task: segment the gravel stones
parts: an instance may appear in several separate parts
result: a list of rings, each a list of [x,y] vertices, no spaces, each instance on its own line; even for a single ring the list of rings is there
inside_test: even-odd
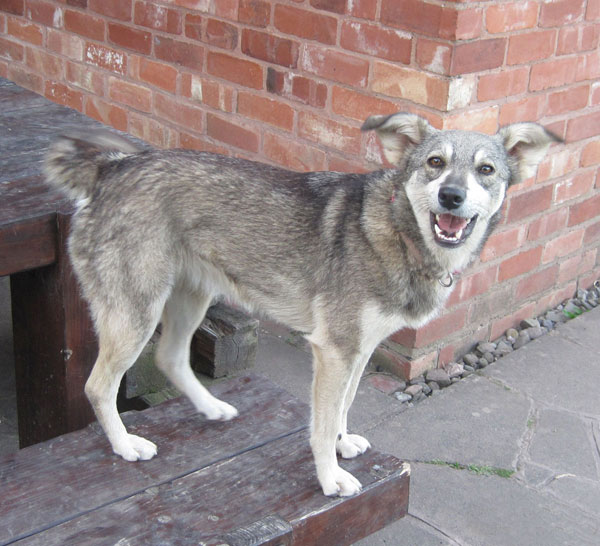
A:
[[[558,325],[600,305],[600,281],[596,281],[595,285],[588,290],[579,289],[575,297],[568,300],[537,318],[525,319],[521,321],[518,328],[511,328],[507,330],[504,336],[494,342],[481,342],[470,352],[464,355],[461,362],[452,362],[441,368],[429,370],[425,375],[412,379],[408,383],[398,382],[396,390],[392,394],[398,401],[409,406],[433,395],[466,377],[491,364],[503,356],[521,348],[532,340],[538,339]]]

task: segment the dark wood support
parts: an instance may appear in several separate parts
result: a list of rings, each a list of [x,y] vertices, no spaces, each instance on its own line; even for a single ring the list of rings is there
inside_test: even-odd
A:
[[[56,248],[56,262],[48,266],[13,274],[11,278],[11,296],[13,316],[13,333],[16,373],[18,414],[20,445],[24,447],[85,426],[95,418],[85,395],[83,388],[97,354],[97,347],[90,317],[86,306],[79,296],[79,289],[66,252],[66,239],[68,234],[69,216],[59,213],[55,218]]]

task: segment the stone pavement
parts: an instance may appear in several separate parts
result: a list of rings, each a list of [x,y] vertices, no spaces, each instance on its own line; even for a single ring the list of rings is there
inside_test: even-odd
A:
[[[597,349],[600,326],[600,308],[576,318],[473,375],[410,408],[375,387],[374,375],[364,377],[349,419],[352,431],[365,435],[377,449],[411,462],[412,471],[409,516],[358,543],[362,546],[500,545],[600,545],[600,360]],[[256,370],[303,400],[308,400],[311,377],[310,356],[286,330],[269,325],[262,330]],[[11,382],[10,322],[7,313],[7,282],[0,280],[0,454],[16,448],[14,404]]]

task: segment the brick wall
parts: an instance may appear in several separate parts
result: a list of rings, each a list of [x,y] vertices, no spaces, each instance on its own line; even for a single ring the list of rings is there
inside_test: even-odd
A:
[[[462,278],[441,317],[418,331],[404,330],[392,337],[383,352],[402,374],[415,375],[421,368],[444,364],[479,340],[496,338],[520,319],[538,314],[600,277],[600,178],[598,174],[600,162],[600,0],[528,0],[524,1],[416,0],[3,0],[0,4],[0,75],[158,146],[196,148],[251,158],[304,170],[370,170],[383,163],[380,147],[373,135],[359,133],[360,124],[368,114],[410,111],[426,116],[435,126],[495,132],[501,124],[536,119],[566,139],[566,146],[554,147],[535,177],[511,189],[503,221],[483,251],[482,259]]]

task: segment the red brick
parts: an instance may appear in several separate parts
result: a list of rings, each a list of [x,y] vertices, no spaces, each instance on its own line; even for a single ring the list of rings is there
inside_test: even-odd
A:
[[[271,34],[250,29],[244,29],[242,35],[242,43],[241,48],[243,53],[252,57],[268,62],[292,68],[296,68],[299,54],[299,44],[295,41],[275,36]]]
[[[100,41],[104,41],[105,27],[105,22],[102,18],[79,12],[67,9],[64,13],[63,20],[64,28],[81,36]]]
[[[242,23],[244,23],[259,27],[264,28],[269,24],[271,7],[270,2],[259,0],[240,0],[238,15],[238,20]]]
[[[415,70],[411,68],[399,66],[395,64],[379,62],[375,61],[373,65],[371,87],[372,91],[393,97],[402,98],[441,110],[447,110],[449,87],[449,80],[429,74],[421,70]]]
[[[600,0],[588,0],[586,14],[585,18],[589,21],[598,20],[600,19]]]
[[[566,113],[572,111],[583,109],[587,106],[590,93],[590,85],[581,85],[583,86],[573,87],[560,91],[549,94],[546,111],[546,115],[551,116]]]
[[[82,112],[83,106],[83,94],[79,91],[74,90],[59,82],[52,82],[46,82],[44,95],[52,101],[69,107]]]
[[[570,120],[568,121],[566,138],[567,142],[571,142],[588,138],[593,137],[600,134],[600,112],[593,112]]]
[[[232,113],[234,109],[235,90],[231,87],[222,83],[212,80],[204,79],[196,75],[182,74],[182,95],[202,103],[219,110]]]
[[[199,45],[161,36],[154,36],[154,53],[157,59],[196,70],[201,71],[203,66],[204,48]]]
[[[71,62],[67,62],[65,69],[65,77],[67,82],[73,86],[81,88],[90,93],[97,95],[102,95],[104,92],[104,76],[100,71],[92,70],[89,66]]]
[[[348,159],[348,156],[341,156],[334,153],[329,153],[327,157],[328,159],[328,170],[337,172],[354,173],[364,173],[374,170],[368,168],[363,162],[359,162],[358,158]]]
[[[327,86],[312,79],[294,74],[290,72],[280,72],[269,66],[267,73],[267,79],[266,86],[268,92],[280,95],[292,100],[298,101],[311,106],[321,108],[325,106],[327,98]]]
[[[444,42],[439,42],[419,37],[417,42],[416,53],[416,60],[418,65],[422,68],[431,72],[445,75],[449,74],[453,50],[452,46]]]
[[[287,104],[268,98],[258,96],[243,92],[238,93],[237,109],[238,113],[246,117],[265,122],[290,132],[293,128],[294,120],[294,110]]]
[[[7,17],[7,35],[14,37],[20,40],[28,42],[35,45],[41,45],[43,42],[43,27],[37,24],[32,23],[12,17]]]
[[[520,1],[518,2],[502,3],[489,6],[486,11],[486,27],[488,32],[493,33],[500,33],[536,27],[538,10],[539,3],[528,1],[524,2]]]
[[[510,36],[508,45],[507,56],[507,64],[510,65],[529,63],[533,61],[546,59],[552,56],[555,46],[556,34],[556,30],[542,30],[522,33]]]
[[[467,313],[465,306],[450,312],[447,312],[443,315],[434,319],[426,325],[418,329],[407,328],[400,331],[390,337],[390,340],[405,346],[415,348],[421,348],[431,343],[442,339],[453,333],[458,331],[465,325]]]
[[[22,45],[17,43],[10,40],[5,39],[0,36],[0,58],[6,59],[10,61],[23,61],[25,54],[25,49]]]
[[[179,147],[186,149],[190,149],[214,153],[229,156],[233,155],[231,148],[217,144],[209,140],[209,137],[203,136],[197,136],[181,132],[179,132]]]
[[[108,82],[108,92],[111,99],[117,102],[141,111],[147,112],[151,112],[152,94],[149,88],[111,77]]]
[[[132,0],[88,0],[88,9],[109,17],[121,20],[131,20],[132,8]]]
[[[547,242],[544,248],[542,259],[542,263],[546,264],[572,253],[578,250],[581,246],[585,229],[579,229],[579,230],[568,233],[555,238]]]
[[[563,181],[557,182],[555,186],[555,194],[554,201],[559,204],[564,202],[581,196],[589,192],[594,187],[595,177],[595,170],[588,170],[573,176],[573,177]]]
[[[337,19],[331,16],[290,6],[277,4],[275,7],[274,20],[275,27],[281,32],[320,42],[331,45],[335,44],[337,32]]]
[[[495,134],[498,129],[498,107],[496,105],[476,110],[469,110],[445,117],[443,121],[443,129],[449,129],[468,130],[481,132],[487,134]]]
[[[307,111],[308,112],[300,112],[298,118],[298,135],[302,137],[322,145],[344,151],[348,153],[360,153],[360,142],[361,138],[359,129],[331,120]]]
[[[151,144],[161,148],[174,148],[178,146],[177,139],[178,132],[165,124],[152,118],[132,112],[129,115],[129,121],[128,132],[133,135]],[[185,148],[184,143],[183,134],[181,134],[181,146]]]
[[[539,266],[542,254],[542,247],[540,246],[520,253],[505,260],[500,265],[499,270],[498,281],[502,282],[524,274],[533,270]]]
[[[40,49],[26,48],[26,65],[35,72],[44,76],[49,79],[59,81],[63,79],[64,69],[64,61],[60,58],[54,55],[48,53]]]
[[[204,127],[204,110],[199,108],[182,103],[181,99],[157,93],[154,96],[154,111],[157,117],[170,121],[180,126],[186,127],[198,132],[202,132]]]
[[[530,91],[537,91],[554,87],[562,86],[574,82],[576,78],[576,65],[571,58],[561,58],[536,64],[532,66],[529,87]]]
[[[348,15],[354,16],[354,17],[372,20],[375,20],[377,15],[377,6],[378,0],[353,0],[347,8],[348,10]]]
[[[504,38],[480,40],[459,44],[455,47],[454,55],[451,62],[450,75],[458,75],[492,69],[502,66],[504,59],[507,40]]]
[[[455,24],[452,17],[446,18],[450,23],[450,30],[444,37],[457,40],[465,40],[477,38],[481,36],[483,29],[483,9],[463,9],[456,11],[456,19]]]
[[[544,238],[565,228],[567,224],[568,214],[568,208],[561,208],[557,210],[543,215],[539,218],[533,221],[529,226],[527,236],[527,240],[532,241]]]
[[[477,94],[478,101],[483,102],[490,100],[496,100],[505,97],[524,94],[527,90],[529,75],[529,67],[522,67],[514,69],[505,69],[500,72],[482,75],[479,79],[478,83]]]
[[[143,1],[137,1],[134,8],[134,20],[135,24],[156,30],[173,34],[180,34],[182,31],[182,14],[177,10],[163,6],[159,6],[154,3]]]
[[[260,64],[216,52],[209,51],[207,61],[207,72],[213,75],[239,84],[243,86],[258,89],[263,88],[263,70]]]
[[[87,43],[85,50],[85,61],[89,64],[96,66],[115,73],[122,74],[126,74],[126,57],[124,53],[104,46],[92,43]]]
[[[44,86],[44,81],[42,77],[29,71],[21,66],[15,65],[14,63],[10,63],[8,67],[8,79],[23,87],[34,91],[39,94],[43,94]]]
[[[543,95],[529,95],[522,99],[506,103],[501,106],[499,119],[500,125],[506,125],[517,122],[526,121],[538,121],[544,113],[546,105],[546,97]]]
[[[240,149],[252,152],[258,152],[259,146],[259,137],[256,131],[247,129],[238,125],[209,113],[207,116],[207,135],[215,139]]]
[[[509,202],[508,208],[507,219],[507,223],[514,223],[534,214],[545,211],[549,209],[552,201],[553,189],[551,185],[530,190],[521,194],[512,196]]]
[[[551,149],[539,166],[537,176],[537,181],[544,181],[566,175],[574,171],[579,165],[579,156],[576,150],[564,146]]]
[[[600,207],[600,194],[597,194],[579,203],[572,205],[569,209],[569,217],[568,226],[570,227],[584,222],[599,215]]]
[[[340,14],[344,14],[346,10],[346,4],[347,0],[310,0],[310,5],[317,9],[324,10]]]
[[[287,138],[277,134],[267,132],[264,134],[263,151],[264,155],[272,161],[285,167],[300,171],[321,171],[327,168],[326,157],[324,152],[294,138]]]
[[[441,37],[443,26],[447,26],[444,20],[444,8],[441,6],[420,0],[403,0],[401,3],[396,0],[382,0],[381,11],[381,21],[385,24],[402,28],[414,32],[430,36]]]
[[[594,106],[599,106],[600,104],[600,82],[595,82],[592,84],[591,99],[591,105]]]
[[[382,114],[389,114],[397,110],[397,106],[391,101],[381,99],[372,95],[362,94],[350,89],[334,86],[332,89],[332,99],[331,106],[334,113],[359,121],[364,121],[369,115]]]
[[[577,26],[568,26],[560,29],[559,32],[557,48],[557,54],[562,55],[575,53],[592,50],[598,47],[600,36],[600,28],[596,25],[579,25]]]
[[[51,5],[45,1],[27,0],[27,17],[31,20],[42,24],[49,27],[56,26],[55,22],[60,19],[61,15],[57,6]]]
[[[596,80],[600,78],[600,49],[588,54],[583,54],[577,57],[576,81],[591,80]]]
[[[410,65],[412,45],[412,41],[411,36],[395,30],[385,28],[372,24],[354,21],[342,21],[340,45],[345,49],[392,61],[395,61]]]
[[[586,228],[583,241],[584,245],[590,244],[600,239],[600,221],[588,225]]]
[[[189,38],[201,41],[214,46],[229,49],[233,49],[237,47],[238,39],[238,30],[236,26],[216,19],[208,18],[195,14],[187,14],[185,20],[185,35]]]
[[[531,274],[519,281],[516,287],[515,296],[516,300],[519,301],[525,300],[535,295],[540,294],[554,286],[557,280],[559,265],[554,265],[545,269]]]
[[[143,57],[135,58],[131,55],[130,60],[130,64],[135,65],[132,69],[138,79],[169,92],[175,93],[177,86],[177,80],[178,70],[172,66],[154,61]]]
[[[568,24],[572,24],[572,22],[582,18],[584,14],[585,0],[555,0],[552,2],[545,2],[541,4],[539,23],[540,27],[559,27]]]
[[[88,116],[93,118],[105,124],[113,127],[119,130],[126,131],[128,128],[128,113],[126,109],[117,106],[109,103],[98,97],[93,97],[87,96],[84,113]]]
[[[51,29],[47,29],[47,50],[58,53],[73,60],[80,61],[83,59],[83,54],[85,43],[80,37]]]
[[[330,48],[314,45],[304,44],[300,61],[300,67],[305,71],[327,79],[357,87],[365,87],[367,83],[369,68],[369,61],[358,57],[339,52]]]
[[[496,281],[497,267],[493,266],[478,272],[461,277],[446,304],[448,308],[460,303],[467,301],[490,290]]]
[[[596,140],[589,143],[583,148],[581,155],[580,161],[580,165],[583,167],[600,164],[600,140]]]
[[[149,54],[151,50],[151,33],[146,31],[141,30],[117,23],[108,23],[108,40],[114,44],[127,49],[130,49],[143,54]]]
[[[535,303],[529,303],[520,308],[515,312],[507,316],[502,317],[492,322],[490,330],[490,334],[489,338],[493,340],[497,339],[505,333],[507,329],[517,326],[523,319],[531,318],[536,315],[535,310]]]
[[[3,0],[1,8],[2,11],[16,15],[24,15],[24,0]]]

